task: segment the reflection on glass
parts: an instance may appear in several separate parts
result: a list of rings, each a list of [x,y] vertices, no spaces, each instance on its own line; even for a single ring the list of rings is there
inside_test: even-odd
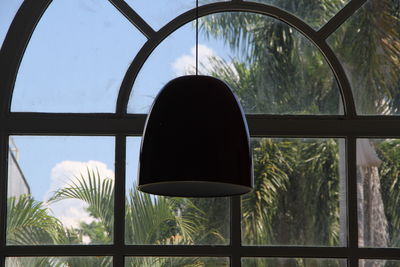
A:
[[[357,163],[358,205],[359,245],[362,247],[400,247],[400,182],[399,178],[400,168],[400,139],[359,139],[357,142]]]
[[[148,5],[145,1],[125,0],[151,27],[155,30],[159,30],[163,26],[176,17],[181,14],[196,7],[196,0],[177,0],[173,1],[155,0],[152,1],[152,5]],[[210,3],[227,1],[229,0],[199,0],[199,5],[202,5]]]
[[[347,266],[345,259],[326,259],[304,258],[243,258],[242,261],[242,266],[245,267],[342,267]]]
[[[214,245],[229,244],[230,214],[230,209],[229,198],[182,198],[160,197],[142,193],[136,190],[137,169],[140,146],[140,137],[130,137],[127,141],[127,182],[125,234],[125,243],[130,244],[176,245]]]
[[[2,0],[0,3],[0,49],[2,45],[2,44],[14,17],[23,1],[21,0]]]
[[[400,89],[399,85],[400,73],[400,32],[399,28],[400,14],[400,6],[394,4],[390,1],[375,0],[371,0],[366,2],[363,6],[356,14],[352,16],[329,38],[329,43],[338,56],[342,63],[351,83],[353,93],[357,112],[363,115],[375,114],[384,115],[396,115],[400,114]]]
[[[114,193],[114,139],[109,137],[66,137],[44,136],[11,136],[9,144],[9,156],[7,216],[7,245],[46,245],[69,244],[105,244],[112,243]]]
[[[128,267],[171,267],[193,267],[197,266],[212,267],[226,267],[230,266],[229,262],[229,258],[225,258],[219,257],[220,258],[212,257],[126,257],[125,260],[125,266]]]
[[[340,235],[346,230],[346,216],[341,215],[341,202],[345,202],[346,190],[344,183],[345,179],[342,163],[339,158],[344,158],[344,148],[341,144],[343,140],[329,139],[277,139],[264,138],[252,140],[255,184],[253,192],[242,197],[242,242],[246,245],[293,245],[316,246],[345,246],[347,237]]]
[[[112,267],[112,257],[97,256],[95,257],[10,257],[6,258],[5,267],[13,267],[17,266],[26,267],[47,266],[45,267],[72,266],[91,266]]]
[[[54,0],[50,5],[39,22],[26,49],[17,77],[12,102],[12,111],[41,112],[115,112],[117,95],[123,78],[132,60],[146,39],[109,1],[75,0]]]
[[[400,261],[396,260],[382,260],[371,259],[367,260],[360,260],[358,266],[361,267],[400,267]]]
[[[311,42],[291,27],[273,18],[253,13],[235,12],[226,12],[209,15],[201,18],[200,23],[201,28],[199,40],[199,74],[208,75],[218,78],[229,84],[239,99],[246,113],[283,114],[342,114],[341,100],[337,84],[333,74],[321,53],[315,48]],[[153,52],[142,67],[133,86],[128,106],[128,113],[147,113],[156,95],[167,82],[178,76],[195,73],[195,28],[189,23],[180,28],[163,41]]]

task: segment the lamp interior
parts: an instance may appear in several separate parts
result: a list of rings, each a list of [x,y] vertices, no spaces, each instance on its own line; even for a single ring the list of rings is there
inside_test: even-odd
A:
[[[202,181],[171,181],[169,182],[162,182],[149,184],[138,186],[138,189],[143,192],[158,195],[170,196],[183,197],[222,197],[229,196],[246,194],[253,189],[250,187],[234,184],[216,182]]]

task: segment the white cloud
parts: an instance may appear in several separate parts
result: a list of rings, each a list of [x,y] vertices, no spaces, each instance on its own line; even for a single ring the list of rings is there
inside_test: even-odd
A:
[[[73,181],[76,180],[78,176],[82,175],[87,180],[87,169],[98,171],[101,177],[114,179],[114,172],[106,167],[108,166],[102,162],[96,161],[81,162],[75,161],[62,161],[54,166],[51,172],[51,184],[49,189],[45,194],[44,199],[49,199],[56,190],[65,187]],[[72,199],[68,199],[48,204],[48,206],[51,210],[54,216],[61,220],[64,226],[78,228],[81,221],[82,222],[89,223],[95,220],[84,210],[87,206],[83,201]]]
[[[235,68],[233,62],[229,61],[225,61],[220,57],[216,54],[214,50],[204,45],[198,44],[199,52],[199,74],[204,75],[210,75],[211,71],[216,69],[220,67],[217,62],[223,62],[227,64],[225,66],[231,69],[232,78],[239,80],[240,77]],[[174,71],[177,76],[192,74],[195,74],[195,64],[196,50],[196,46],[193,46],[190,50],[190,54],[185,54],[178,58],[172,63],[172,67]]]
[[[193,46],[190,50],[190,54],[185,54],[178,58],[172,63],[172,67],[174,71],[178,76],[190,74],[195,74],[196,56],[196,46]],[[205,45],[198,44],[198,48],[199,68],[199,74],[208,74],[210,69],[212,69],[212,65],[211,58],[213,57],[217,57],[216,53],[210,48]]]

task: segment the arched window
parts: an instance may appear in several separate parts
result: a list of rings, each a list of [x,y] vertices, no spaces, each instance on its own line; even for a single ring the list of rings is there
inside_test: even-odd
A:
[[[140,139],[148,110],[158,91],[173,77],[194,73],[196,1],[155,1],[33,0],[17,1],[5,0],[0,5],[0,123],[0,260],[1,266],[205,266],[209,267],[314,266],[400,266],[400,120],[398,116],[400,105],[400,5],[398,0],[315,0],[199,1],[199,73],[220,78],[229,84],[244,108],[252,138],[255,184],[254,191],[242,197],[193,199],[156,197],[140,193],[135,189]]]

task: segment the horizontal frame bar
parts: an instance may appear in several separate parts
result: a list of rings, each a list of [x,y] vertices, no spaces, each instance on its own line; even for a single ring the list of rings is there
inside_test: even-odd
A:
[[[236,249],[229,246],[161,246],[139,245],[125,245],[118,253],[118,255],[133,256],[199,256],[222,257],[230,257],[234,256],[243,257],[290,257],[313,258],[347,258],[370,259],[400,259],[400,249],[388,248],[362,248],[354,249],[338,247],[260,247],[244,246]],[[6,257],[21,256],[114,256],[113,252],[114,246],[110,245],[90,245],[84,246],[80,245],[74,246],[75,245],[67,246],[64,245],[60,246],[9,246],[5,247],[3,253]]]
[[[343,116],[277,116],[255,115],[248,115],[246,116],[251,136],[255,137],[260,136],[299,136],[344,137],[348,136],[363,137],[400,137],[400,117],[374,116],[358,117],[353,119],[349,119]],[[9,116],[11,117],[0,120],[1,125],[4,131],[8,134],[78,135],[116,135],[118,134],[142,136],[147,114],[135,114],[120,116],[113,114],[72,114],[14,113]]]

